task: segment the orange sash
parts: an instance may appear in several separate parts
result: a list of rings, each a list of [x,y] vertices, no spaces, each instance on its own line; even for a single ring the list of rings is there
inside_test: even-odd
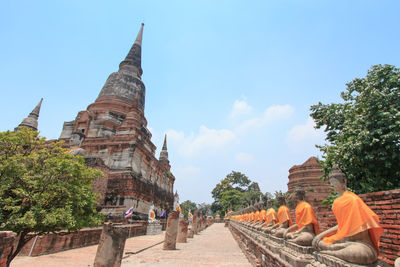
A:
[[[363,201],[359,196],[349,191],[345,191],[342,196],[341,196],[334,201],[332,209],[338,223],[338,229],[335,235],[323,238],[323,242],[326,244],[331,244],[344,238],[356,235],[357,234],[366,230],[369,230],[369,235],[378,253],[379,253],[379,239],[383,232],[383,228],[379,225],[379,218]]]
[[[278,210],[277,216],[279,221],[279,226],[280,226],[287,221],[289,221],[289,226],[293,225],[292,224],[292,221],[290,217],[289,210],[286,206],[282,205]]]
[[[298,229],[311,223],[313,224],[314,229],[314,233],[317,234],[319,233],[319,227],[318,222],[313,209],[311,205],[305,201],[301,201],[296,207],[295,211],[296,219],[296,223],[298,227]]]
[[[264,221],[265,221],[266,217],[266,211],[264,210],[263,209],[260,213],[258,222],[261,223]]]
[[[265,224],[266,226],[272,222],[274,223],[278,222],[278,217],[277,219],[276,211],[272,208],[271,208],[267,210],[266,215]]]
[[[260,212],[259,214],[259,211],[257,211],[254,216],[253,221],[254,223],[258,222]]]

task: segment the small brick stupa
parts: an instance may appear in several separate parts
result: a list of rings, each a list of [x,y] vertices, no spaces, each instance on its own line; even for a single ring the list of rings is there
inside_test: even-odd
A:
[[[317,210],[322,207],[325,208],[321,203],[326,197],[330,195],[331,188],[328,181],[323,181],[319,179],[323,174],[321,165],[319,163],[316,157],[311,157],[301,165],[295,165],[289,169],[288,193],[294,193],[296,187],[300,187],[306,191],[306,201],[312,205],[315,210]]]

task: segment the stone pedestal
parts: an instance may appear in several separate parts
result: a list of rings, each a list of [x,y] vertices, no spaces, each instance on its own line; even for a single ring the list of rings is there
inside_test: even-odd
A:
[[[284,240],[284,245],[280,251],[280,257],[294,267],[304,267],[311,263],[312,262],[314,258],[312,254],[314,250],[311,246],[301,246],[291,242]]]
[[[328,267],[332,266],[337,267],[362,267],[360,266],[367,267],[389,267],[390,265],[385,262],[379,260],[372,264],[368,265],[361,265],[347,262],[336,257],[329,255],[323,254],[318,252],[314,252],[313,254],[314,258],[315,259],[310,262],[311,263],[305,266],[310,267]]]
[[[177,243],[187,243],[187,237],[188,227],[188,223],[187,221],[182,219],[182,220],[179,221],[179,224],[177,238]]]
[[[194,232],[192,228],[190,227],[188,230],[187,238],[193,238],[194,236]]]
[[[192,229],[193,229],[194,234],[198,234],[198,231],[197,226],[198,220],[197,215],[193,215]]]
[[[161,233],[162,231],[162,226],[158,220],[153,220],[155,221],[149,221],[147,227],[146,231],[146,235],[156,235]]]
[[[93,267],[105,267],[103,266],[112,267],[120,267],[124,249],[126,238],[128,235],[128,228],[121,226],[115,226],[110,223],[105,223],[103,228],[94,262]]]
[[[179,215],[177,211],[172,211],[169,215],[168,217],[164,243],[163,246],[163,250],[172,250],[176,249],[176,242],[178,229]]]

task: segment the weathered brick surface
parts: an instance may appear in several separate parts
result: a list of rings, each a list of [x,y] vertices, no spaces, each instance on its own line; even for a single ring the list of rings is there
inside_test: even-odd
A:
[[[68,233],[64,232],[48,234],[49,235],[39,236],[35,243],[35,238],[32,239],[27,243],[19,254],[19,255],[24,256],[28,255],[33,245],[34,246],[32,251],[31,256],[36,256],[40,255],[53,253],[65,250],[82,247],[98,244],[99,242],[102,230],[102,227],[98,227],[96,228],[87,228],[76,232]],[[146,233],[146,222],[138,223],[126,226],[129,227],[128,233],[128,237],[143,235]]]
[[[12,250],[13,243],[16,237],[15,233],[8,231],[2,231],[4,232],[0,232],[0,267],[6,266],[6,263],[9,255],[11,254]]]
[[[318,161],[316,157],[311,157],[305,162],[301,165],[296,165],[290,168],[289,171],[288,193],[293,194],[296,187],[300,187],[306,191],[306,201],[312,205],[315,211],[316,211],[323,207],[321,203],[326,197],[330,195],[331,188],[327,181],[323,181],[319,178],[322,176],[322,168]]]

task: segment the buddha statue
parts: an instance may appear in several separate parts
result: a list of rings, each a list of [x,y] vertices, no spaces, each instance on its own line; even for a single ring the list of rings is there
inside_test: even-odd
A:
[[[379,251],[379,239],[383,232],[383,228],[379,225],[379,218],[363,201],[359,196],[347,190],[346,182],[346,178],[337,165],[335,165],[329,177],[329,181],[338,195],[337,199],[333,203],[332,209],[338,223],[338,225],[327,230],[316,236],[312,242],[313,247],[322,254],[331,255],[348,262],[365,265],[373,263],[377,260]]]
[[[311,246],[312,241],[319,230],[319,226],[314,211],[312,207],[309,203],[305,201],[305,193],[304,189],[300,188],[296,188],[295,193],[295,200],[297,204],[295,211],[296,220],[296,224],[289,227],[285,232],[283,237],[293,243],[303,246]]]
[[[287,208],[286,203],[285,197],[281,194],[278,197],[278,202],[280,206],[277,213],[278,223],[273,226],[271,230],[272,234],[277,237],[282,238],[287,228],[292,225],[292,221],[290,217],[289,209]]]
[[[272,199],[268,199],[267,203],[267,207],[269,207],[266,212],[265,216],[265,220],[263,228],[263,231],[266,233],[270,233],[274,225],[277,224],[278,220],[275,209],[273,207],[273,201]]]

